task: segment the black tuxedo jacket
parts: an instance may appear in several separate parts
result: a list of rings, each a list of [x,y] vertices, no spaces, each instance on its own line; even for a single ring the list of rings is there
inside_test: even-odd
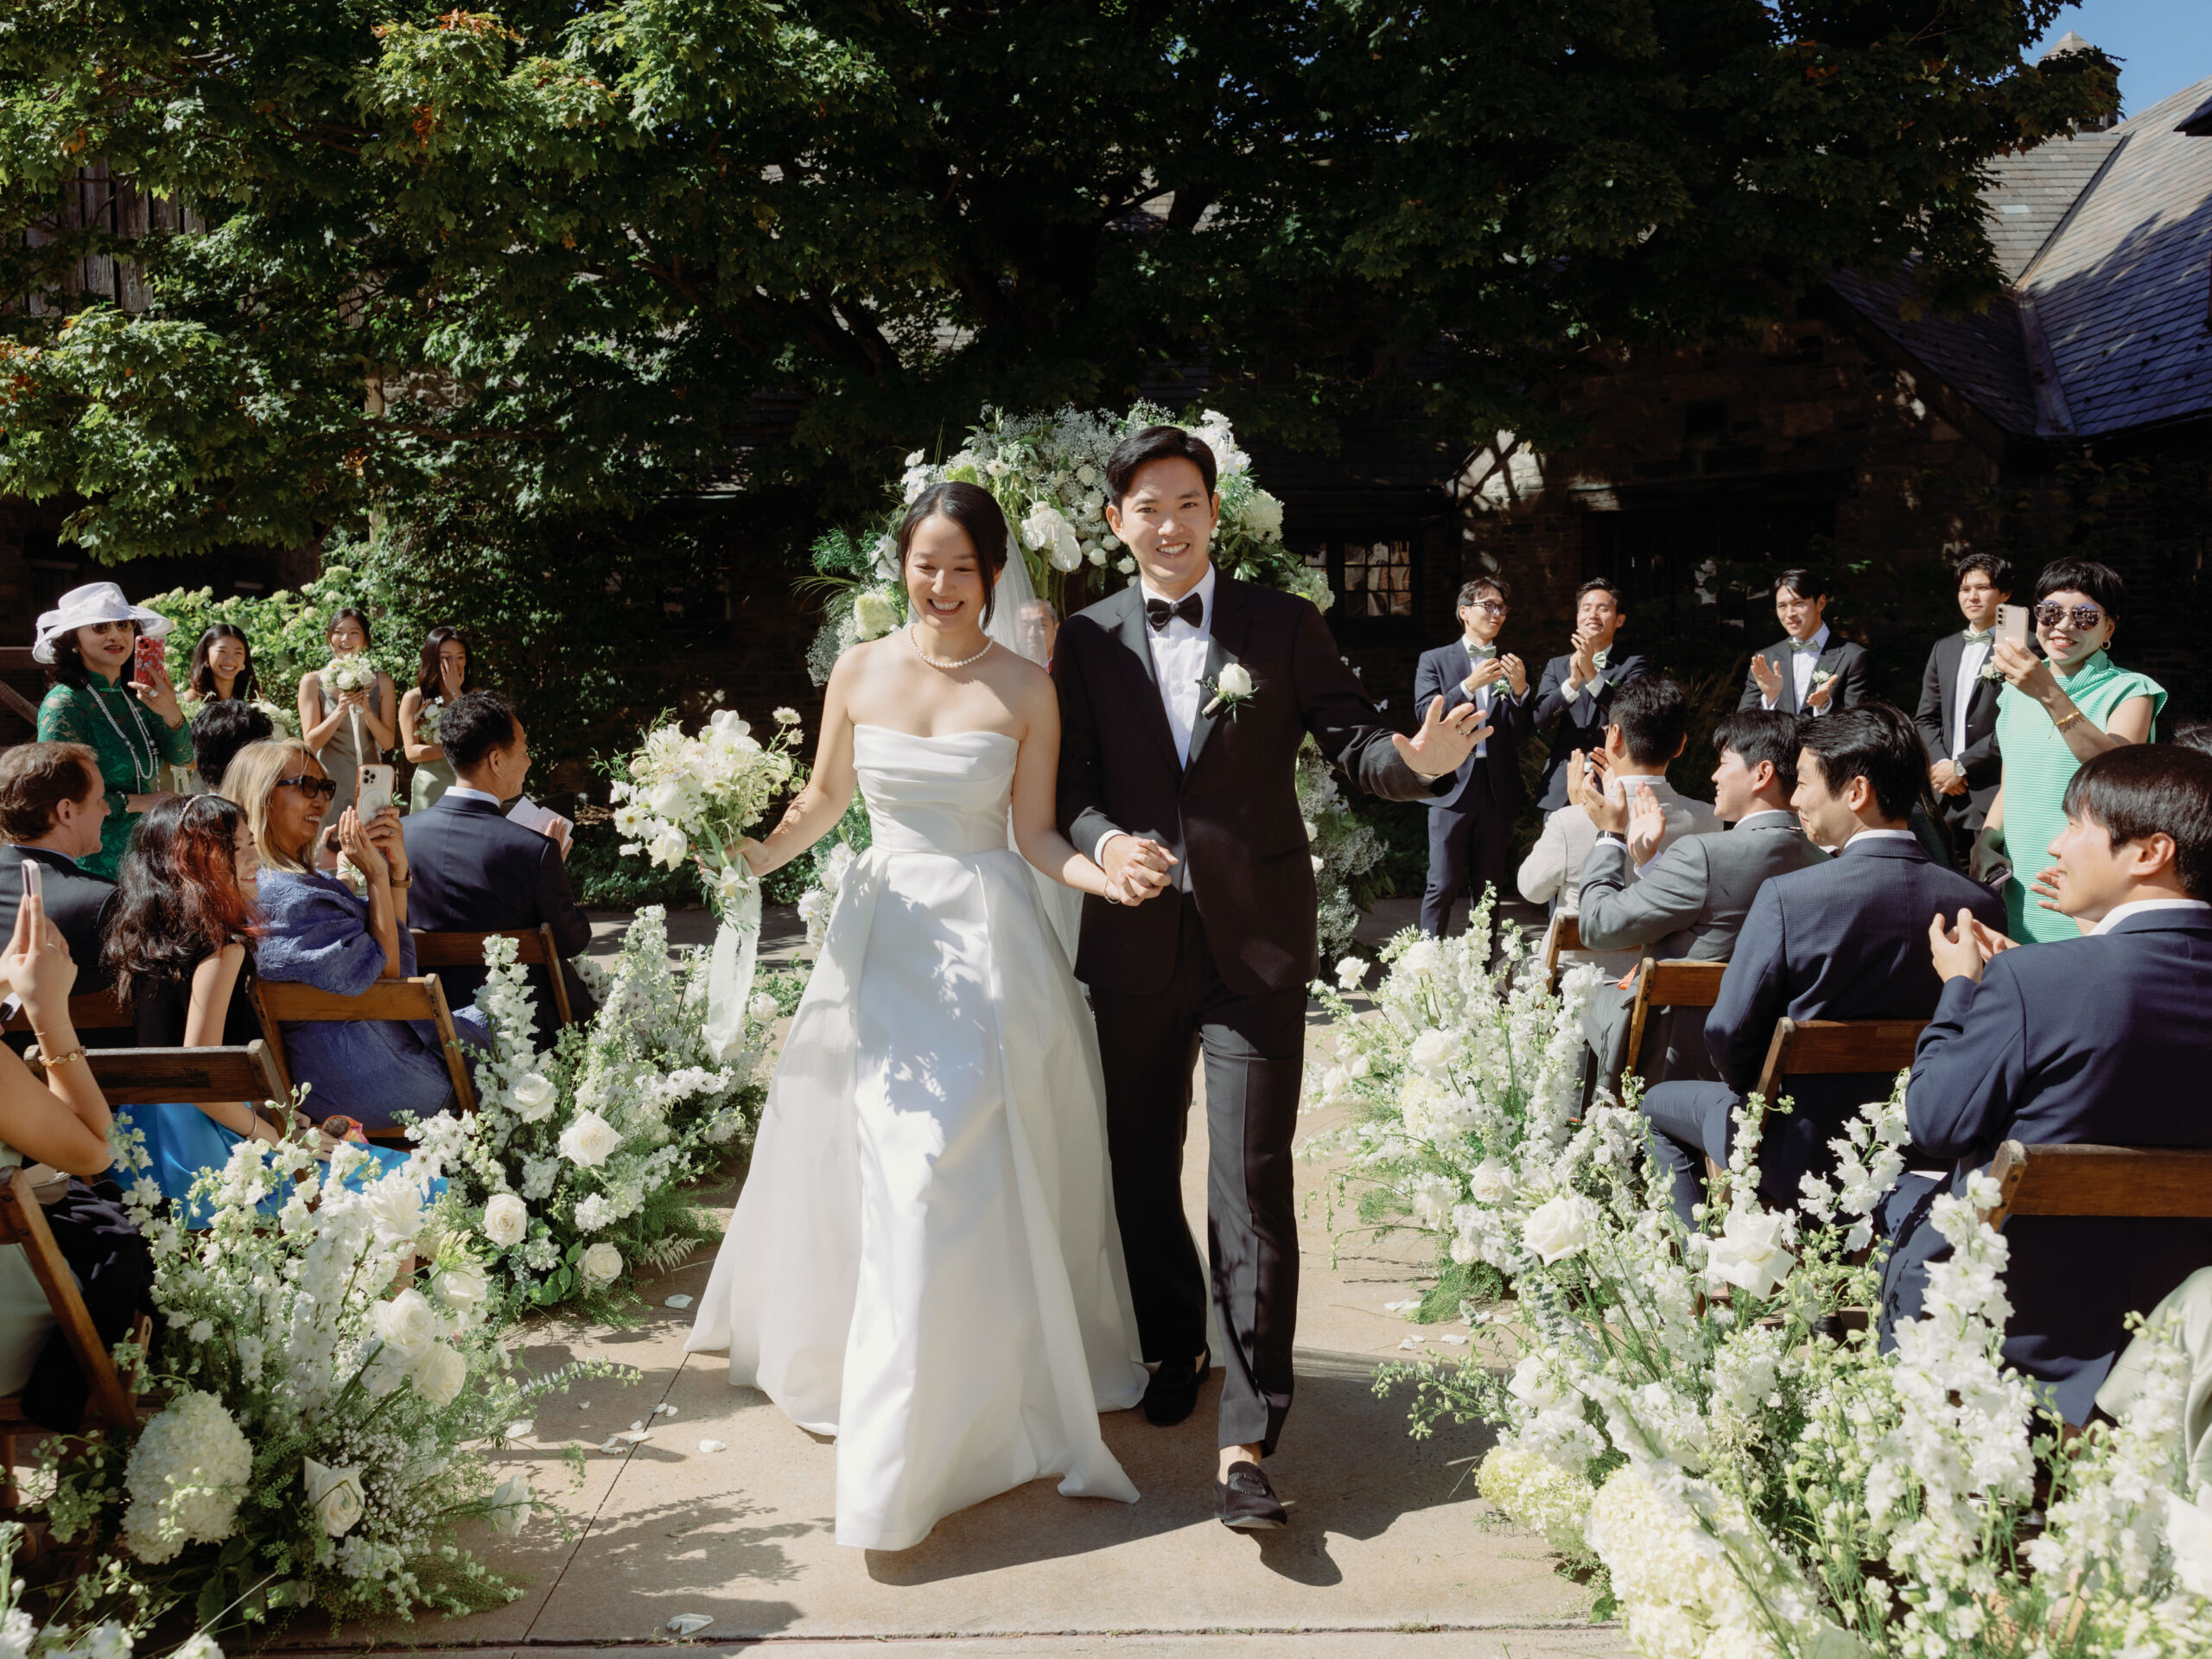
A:
[[[1510,680],[1502,677],[1491,683],[1489,724],[1494,728],[1480,755],[1471,754],[1441,790],[1428,796],[1427,805],[1440,810],[1460,805],[1467,784],[1478,766],[1487,768],[1491,798],[1510,817],[1517,812],[1526,796],[1518,763],[1519,741],[1527,727],[1531,696],[1514,696]],[[1446,716],[1476,700],[1463,686],[1472,661],[1461,640],[1424,652],[1416,667],[1413,714],[1416,720],[1425,720],[1431,701],[1441,696]]]
[[[1068,839],[1087,857],[1109,830],[1155,839],[1179,858],[1174,889],[1134,906],[1085,897],[1075,974],[1104,992],[1135,993],[1165,988],[1178,957],[1181,904],[1196,904],[1220,976],[1233,992],[1249,996],[1303,986],[1318,972],[1315,886],[1294,782],[1296,753],[1306,734],[1360,787],[1386,798],[1421,799],[1449,785],[1449,779],[1427,783],[1405,765],[1313,605],[1301,598],[1234,580],[1224,573],[1216,581],[1205,677],[1210,683],[1232,662],[1249,671],[1255,691],[1239,710],[1197,715],[1187,767],[1179,762],[1154,676],[1140,583],[1070,617],[1058,635],[1052,667],[1062,711],[1057,821]]]
[[[111,977],[100,957],[105,916],[116,894],[115,884],[82,871],[71,858],[43,849],[0,844],[0,943],[11,937],[23,891],[22,864],[34,860],[42,867],[41,888],[46,915],[61,934],[78,970],[71,994],[84,995],[107,988]]]
[[[1863,647],[1841,639],[1831,629],[1828,643],[1816,661],[1815,672],[1825,671],[1839,679],[1839,688],[1824,706],[1827,712],[1870,702],[1869,658]],[[1794,701],[1795,683],[1789,641],[1786,639],[1758,652],[1781,673],[1783,690],[1789,702],[1777,706],[1795,713],[1808,713]],[[1738,704],[1739,711],[1762,708],[1764,696],[1754,676],[1747,670],[1745,686]],[[1816,717],[1821,710],[1808,711]]]
[[[2001,683],[1977,678],[1966,714],[1966,747],[1954,753],[1951,742],[1956,713],[1956,683],[1965,643],[1962,632],[1955,629],[1938,640],[1929,654],[1915,719],[1930,763],[1948,759],[1961,765],[1968,784],[1967,828],[1979,830],[2000,783],[2001,759],[1998,752],[1995,728]]]
[[[401,824],[412,884],[409,891],[408,926],[437,931],[487,931],[530,929],[550,923],[556,947],[564,959],[583,952],[591,940],[590,924],[573,898],[559,848],[546,836],[512,822],[490,803],[446,794],[424,812],[408,815]],[[537,1037],[542,1046],[551,1044],[560,1028],[545,969],[526,969],[537,993]],[[457,1007],[471,1002],[488,976],[486,969],[478,968],[439,970],[448,1003]],[[574,1013],[580,1021],[597,1007],[566,960],[562,963]]]
[[[1536,690],[1529,722],[1538,730],[1550,730],[1556,724],[1542,772],[1538,802],[1539,810],[1548,813],[1568,804],[1566,764],[1577,749],[1586,753],[1602,744],[1613,691],[1621,684],[1652,671],[1643,655],[1609,652],[1609,659],[1592,687],[1580,688],[1571,702],[1564,694],[1573,658],[1563,654],[1548,661]]]

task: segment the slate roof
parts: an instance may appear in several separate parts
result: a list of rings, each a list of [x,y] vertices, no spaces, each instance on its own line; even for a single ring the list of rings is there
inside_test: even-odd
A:
[[[1999,301],[1978,317],[1903,319],[1898,308],[1913,287],[1909,270],[1886,281],[1840,273],[1831,284],[1858,312],[2004,430],[2027,437],[2098,436],[2212,413],[2212,140],[2183,132],[2212,104],[2212,79],[2208,77],[2104,133],[2079,135],[1995,163],[1996,180],[1986,194],[1992,239],[2008,285]]]

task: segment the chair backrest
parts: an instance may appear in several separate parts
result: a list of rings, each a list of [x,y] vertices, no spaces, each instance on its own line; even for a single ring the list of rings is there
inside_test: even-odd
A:
[[[466,1057],[461,1046],[438,977],[434,974],[408,978],[381,979],[360,995],[347,996],[296,983],[269,981],[256,976],[251,994],[288,1096],[294,1080],[283,1048],[281,1029],[283,1023],[363,1020],[428,1020],[435,1027],[461,1111],[474,1111],[476,1100]]]
[[[136,1422],[134,1396],[114,1366],[112,1357],[100,1339],[72,1271],[53,1236],[26,1172],[19,1167],[7,1169],[0,1181],[0,1243],[18,1243],[43,1291],[88,1389],[88,1414],[121,1430]]]
[[[1557,991],[1561,974],[1561,957],[1565,951],[1582,950],[1577,913],[1564,910],[1554,912],[1547,931],[1542,948],[1542,963],[1548,991]]]
[[[1997,1205],[1980,1213],[1983,1220],[1995,1228],[2013,1215],[2088,1217],[2212,1218],[2212,1150],[2165,1147],[2147,1148],[2090,1144],[2024,1144],[2010,1139],[2002,1144],[1988,1171],[2000,1190]]]
[[[413,931],[418,969],[424,969],[482,967],[485,941],[494,938],[508,938],[517,942],[517,963],[525,966],[549,967],[554,1007],[563,1025],[575,1024],[565,976],[559,970],[561,957],[549,923],[535,928],[484,932]]]
[[[1717,1002],[1726,963],[1683,959],[1656,959],[1647,955],[1639,964],[1629,1026],[1626,1054],[1629,1069],[1647,1081],[1641,1058],[1649,1012],[1675,1007],[1711,1008]]]
[[[1907,1020],[1795,1021],[1786,1017],[1778,1019],[1757,1090],[1770,1105],[1783,1095],[1786,1080],[1794,1076],[1895,1072],[1911,1065],[1918,1038],[1929,1021]]]
[[[110,1105],[173,1103],[215,1104],[243,1101],[257,1107],[265,1102],[285,1105],[290,1094],[268,1044],[258,1039],[243,1046],[185,1048],[124,1048],[86,1051],[86,1063]]]
[[[67,1000],[72,1027],[79,1032],[134,1027],[136,1022],[133,1007],[110,988],[72,996]],[[11,1033],[31,1030],[28,1014],[20,1009],[5,1021],[4,1030]]]

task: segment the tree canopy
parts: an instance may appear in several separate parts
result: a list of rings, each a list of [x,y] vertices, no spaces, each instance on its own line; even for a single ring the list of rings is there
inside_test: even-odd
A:
[[[1832,269],[1916,259],[1938,303],[1969,304],[1997,283],[1977,194],[1987,160],[2113,105],[2112,66],[2095,54],[2025,64],[2059,0],[1462,0],[1431,6],[1325,0],[516,0],[495,13],[358,0],[16,0],[0,35],[0,288],[22,298],[0,323],[0,491],[80,498],[71,533],[109,560],[251,541],[294,543],[378,513],[454,530],[639,510],[706,484],[861,491],[988,403],[1014,409],[1123,402],[1171,372],[1202,373],[1244,430],[1316,448],[1364,410],[1422,411],[1469,434],[1541,429],[1545,386],[1592,343],[1688,340],[1758,324]],[[83,202],[90,160],[194,211],[194,226],[126,237]],[[74,288],[86,254],[131,259],[149,299],[131,312]]]

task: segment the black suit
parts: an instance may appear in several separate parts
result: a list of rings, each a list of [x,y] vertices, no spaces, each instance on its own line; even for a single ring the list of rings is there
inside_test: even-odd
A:
[[[1967,793],[1938,795],[1938,803],[1961,857],[1983,827],[2000,781],[2001,766],[1995,731],[2001,682],[1976,677],[1966,712],[1965,747],[1954,749],[1958,676],[1966,641],[1961,632],[1955,630],[1940,639],[1930,652],[1915,719],[1931,766],[1944,759],[1955,761],[1966,774]]]
[[[1529,721],[1536,730],[1549,731],[1556,725],[1543,768],[1537,804],[1547,814],[1567,804],[1567,764],[1575,750],[1586,753],[1602,745],[1613,691],[1621,684],[1652,672],[1645,658],[1639,654],[1623,654],[1614,648],[1595,681],[1580,688],[1572,701],[1565,694],[1573,657],[1557,656],[1547,663],[1536,690]]]
[[[509,820],[493,804],[447,793],[427,810],[405,817],[402,828],[412,884],[408,892],[409,926],[435,931],[499,931],[551,925],[574,1014],[582,1021],[597,1007],[565,958],[582,953],[591,941],[590,924],[573,899],[559,847],[549,838]],[[545,969],[526,969],[537,995],[537,1041],[550,1046],[561,1027]],[[458,1007],[472,1002],[488,975],[480,967],[438,970],[449,1005]]]
[[[0,844],[0,949],[12,935],[22,892],[22,868],[26,860],[35,861],[42,868],[41,888],[46,915],[60,931],[78,969],[71,995],[74,996],[105,989],[112,978],[100,958],[105,924],[116,893],[115,884],[80,870],[73,860],[45,849]],[[129,1046],[135,1036],[127,1027],[78,1033],[85,1046]],[[33,1039],[24,1033],[9,1039],[10,1046],[19,1050],[29,1048]]]
[[[1241,709],[1198,715],[1185,766],[1179,757],[1157,683],[1139,583],[1071,617],[1059,632],[1052,667],[1062,712],[1057,820],[1084,855],[1116,830],[1159,841],[1180,860],[1169,890],[1134,907],[1085,898],[1076,973],[1090,988],[1104,1067],[1114,1194],[1146,1357],[1194,1357],[1206,1344],[1206,1285],[1183,1213],[1179,1173],[1194,1060],[1204,1049],[1210,1139],[1209,1236],[1213,1296],[1228,1342],[1219,1430],[1222,1445],[1274,1444],[1290,1402],[1299,1260],[1290,1152],[1302,1076],[1306,987],[1318,970],[1315,882],[1294,780],[1296,753],[1306,734],[1359,786],[1390,798],[1415,798],[1434,789],[1407,767],[1311,603],[1217,575],[1205,678],[1235,662],[1251,672],[1255,692]]]
[[[1831,674],[1840,683],[1822,708],[1808,711],[1796,698],[1790,641],[1786,639],[1758,652],[1780,673],[1783,695],[1777,709],[1815,716],[1871,701],[1868,655],[1861,646],[1842,639],[1831,630],[1826,645],[1815,663],[1815,674]],[[1738,704],[1739,711],[1763,708],[1764,696],[1754,674],[1747,671],[1745,686]]]
[[[1452,905],[1463,890],[1478,904],[1485,886],[1508,891],[1513,822],[1526,796],[1518,766],[1518,743],[1527,724],[1530,699],[1514,696],[1510,680],[1503,677],[1491,683],[1488,723],[1494,728],[1478,754],[1471,754],[1445,787],[1430,796],[1429,864],[1421,916],[1422,931],[1441,938]],[[1464,640],[1423,652],[1416,670],[1414,714],[1424,721],[1433,699],[1442,696],[1446,715],[1477,699],[1463,688],[1473,661]]]

